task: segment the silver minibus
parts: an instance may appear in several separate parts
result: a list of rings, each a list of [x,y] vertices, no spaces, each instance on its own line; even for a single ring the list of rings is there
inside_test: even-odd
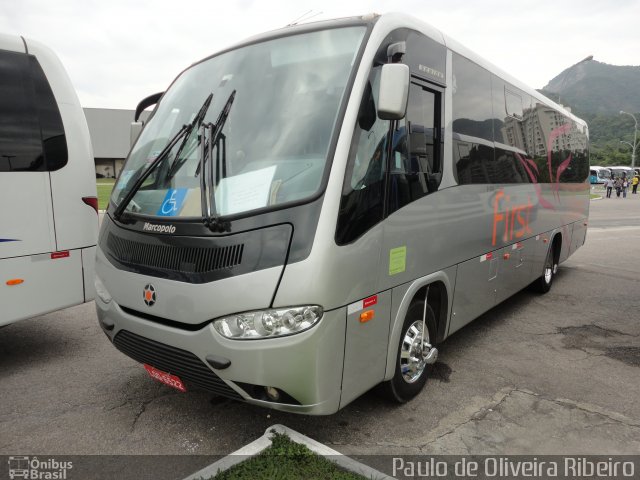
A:
[[[438,356],[436,345],[480,315],[531,283],[543,293],[550,289],[559,265],[585,242],[589,202],[588,130],[585,123],[429,25],[400,13],[332,20],[290,27],[256,37],[199,61],[182,72],[164,93],[149,97],[138,110],[158,101],[132,149],[115,187],[101,230],[96,263],[97,309],[100,325],[115,347],[144,365],[150,376],[180,390],[201,389],[256,405],[305,414],[332,414],[378,384],[393,401],[406,402],[420,393]]]

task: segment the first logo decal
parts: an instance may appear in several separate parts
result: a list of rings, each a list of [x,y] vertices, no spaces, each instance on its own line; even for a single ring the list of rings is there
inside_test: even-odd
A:
[[[153,285],[149,284],[147,284],[144,288],[143,294],[143,298],[146,305],[150,307],[154,305],[156,302],[157,298],[156,291]]]

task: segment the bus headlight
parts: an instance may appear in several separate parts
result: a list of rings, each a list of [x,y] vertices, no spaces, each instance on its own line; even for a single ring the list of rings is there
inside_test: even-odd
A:
[[[223,336],[227,338],[242,340],[280,337],[295,334],[307,330],[316,324],[321,318],[323,314],[322,306],[300,306],[296,307],[263,310],[241,313],[217,319],[213,323],[215,330]]]
[[[100,299],[103,303],[108,304],[112,299],[112,298],[108,291],[102,282],[96,274],[94,277],[94,282],[96,294]]]

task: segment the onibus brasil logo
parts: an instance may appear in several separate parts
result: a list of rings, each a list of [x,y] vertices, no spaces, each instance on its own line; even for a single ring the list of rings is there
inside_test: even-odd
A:
[[[69,461],[59,461],[53,458],[41,459],[37,457],[21,456],[9,456],[8,462],[9,474],[9,479],[50,480],[64,480],[68,478],[67,474],[73,467],[73,462]]]

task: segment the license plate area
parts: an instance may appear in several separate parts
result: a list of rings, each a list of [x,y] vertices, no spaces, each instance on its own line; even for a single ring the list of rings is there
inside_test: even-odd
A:
[[[187,390],[183,382],[178,376],[167,373],[152,366],[147,364],[142,364],[150,377],[182,392],[186,392]]]

